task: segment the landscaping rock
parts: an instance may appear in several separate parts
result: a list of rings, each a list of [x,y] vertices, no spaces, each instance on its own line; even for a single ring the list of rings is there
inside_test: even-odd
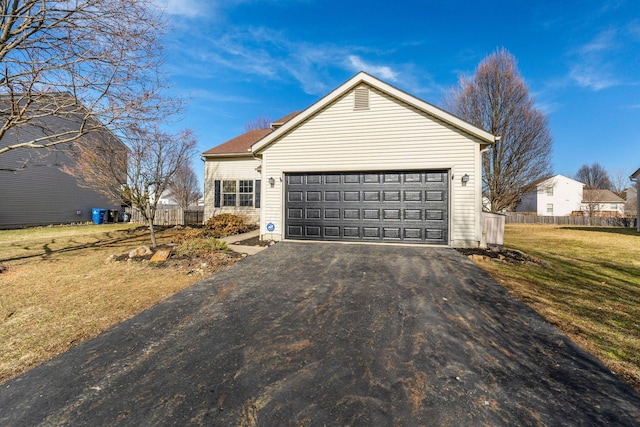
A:
[[[167,249],[160,249],[154,253],[149,262],[156,263],[162,262],[166,261],[169,257],[171,253],[171,251]]]
[[[146,246],[141,246],[129,252],[129,258],[140,257],[141,257],[153,254],[150,248]]]

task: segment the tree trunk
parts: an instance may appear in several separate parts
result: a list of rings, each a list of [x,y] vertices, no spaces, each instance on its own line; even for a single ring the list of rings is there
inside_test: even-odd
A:
[[[149,220],[149,227],[152,245],[153,248],[156,248],[157,246],[156,240],[155,231],[153,223],[153,220]]]

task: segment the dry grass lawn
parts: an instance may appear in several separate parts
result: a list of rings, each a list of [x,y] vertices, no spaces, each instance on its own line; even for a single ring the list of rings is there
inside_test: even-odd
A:
[[[510,264],[491,261],[479,261],[479,265],[487,271],[518,298],[533,308],[566,334],[575,342],[597,357],[634,388],[640,392],[640,234],[633,229],[611,228],[573,228],[543,225],[520,225],[510,224],[505,227],[505,247],[519,250],[542,261],[538,264]]]
[[[128,225],[106,224],[74,227],[43,228],[0,232],[0,264],[9,268],[0,274],[0,361],[0,382],[8,380],[137,313],[199,280],[200,275],[189,275],[183,270],[153,266],[146,262],[106,262],[109,255],[121,255],[142,244],[148,245],[148,233],[134,230]],[[517,297],[535,309],[585,349],[599,358],[612,370],[640,392],[640,235],[633,230],[613,228],[564,228],[541,225],[507,225],[504,246],[522,251],[542,262],[518,264],[484,261],[479,264]],[[159,244],[171,241],[179,231],[169,229],[158,233]]]
[[[188,275],[186,271],[175,268],[154,266],[147,262],[106,262],[110,255],[122,255],[141,245],[150,245],[149,233],[129,225],[115,224],[39,228],[20,230],[0,230],[0,264],[7,268],[0,277],[0,383],[14,377],[114,325],[138,313],[201,279],[200,274]],[[158,244],[169,243],[179,230],[170,229],[158,232]]]

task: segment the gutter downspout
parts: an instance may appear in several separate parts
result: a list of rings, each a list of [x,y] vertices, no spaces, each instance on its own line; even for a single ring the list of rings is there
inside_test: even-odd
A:
[[[635,177],[635,178],[632,176],[628,178],[635,183],[636,187],[636,220],[636,228],[637,232],[640,232],[640,193],[640,177]]]

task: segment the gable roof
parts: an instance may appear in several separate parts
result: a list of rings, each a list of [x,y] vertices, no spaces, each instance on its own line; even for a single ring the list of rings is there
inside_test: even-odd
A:
[[[360,84],[364,83],[423,112],[447,123],[466,133],[479,139],[485,144],[492,144],[496,141],[497,137],[449,113],[386,83],[364,72],[360,72],[324,97],[257,142],[252,147],[252,152],[258,153],[274,143],[278,138],[294,129],[305,121]]]
[[[205,157],[214,156],[233,156],[244,155],[251,156],[251,146],[265,136],[274,131],[271,129],[257,129],[255,130],[251,130],[239,136],[225,142],[201,154]]]
[[[299,114],[300,114],[300,111],[295,111],[271,123],[272,128],[277,128],[281,126]]]
[[[538,188],[541,187],[545,187],[549,185],[550,184],[556,184],[559,179],[563,179],[584,186],[585,184],[581,182],[561,174],[558,174],[548,178],[543,178],[537,181],[536,185]]]
[[[609,190],[603,189],[587,189],[583,191],[583,203],[624,203],[625,201],[621,198]]]
[[[252,156],[251,150],[251,146],[267,135],[274,131],[276,128],[281,126],[301,112],[293,112],[271,123],[271,128],[251,130],[245,133],[223,143],[209,150],[205,151],[202,155],[203,157],[238,156]]]
[[[631,174],[630,179],[634,180],[639,179],[640,179],[640,168],[635,171],[635,172]]]

